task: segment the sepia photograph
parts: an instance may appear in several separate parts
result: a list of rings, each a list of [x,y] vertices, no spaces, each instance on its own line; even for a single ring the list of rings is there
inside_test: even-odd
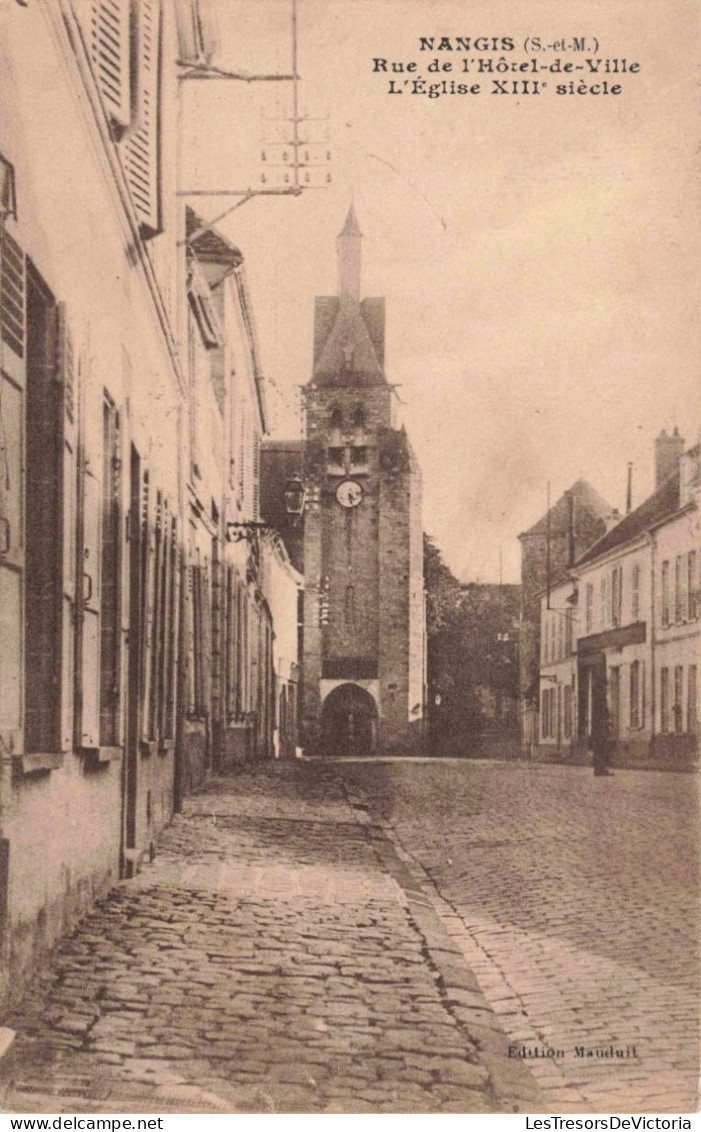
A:
[[[47,1127],[165,1129],[178,1118],[238,1115],[502,1114],[515,1127],[557,1128],[556,1116],[607,1117],[602,1127],[692,1129],[701,1060],[699,868],[699,674],[701,631],[701,478],[698,94],[699,10],[690,0],[471,0],[0,0],[0,1118],[61,1117]]]

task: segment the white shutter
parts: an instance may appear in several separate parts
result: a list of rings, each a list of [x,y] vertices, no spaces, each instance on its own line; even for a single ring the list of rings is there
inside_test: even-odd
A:
[[[86,37],[96,79],[104,104],[105,110],[114,123],[123,130],[130,126],[132,107],[130,0],[89,0],[89,5],[83,0],[78,6],[78,14]]]
[[[161,12],[159,0],[141,0],[136,8],[137,16],[135,65],[136,69],[136,104],[135,125],[123,141],[124,165],[135,209],[146,235],[155,235],[161,228],[160,192],[160,148],[159,143],[160,121]]]

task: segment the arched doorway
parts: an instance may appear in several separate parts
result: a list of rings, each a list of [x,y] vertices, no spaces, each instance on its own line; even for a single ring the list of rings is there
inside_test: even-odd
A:
[[[348,683],[336,687],[325,700],[322,711],[322,741],[324,754],[342,756],[360,756],[372,753],[376,747],[377,737],[377,709],[373,697],[365,690],[356,685]]]

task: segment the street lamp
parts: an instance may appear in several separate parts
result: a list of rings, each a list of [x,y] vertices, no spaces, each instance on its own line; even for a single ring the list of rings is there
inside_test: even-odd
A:
[[[284,490],[284,495],[286,511],[290,518],[292,525],[295,525],[300,519],[303,513],[306,499],[306,490],[302,481],[298,476],[294,476],[287,481]]]
[[[280,533],[277,527],[268,523],[257,521],[250,520],[246,521],[227,521],[227,531],[230,541],[237,542],[244,540],[253,541],[256,534],[272,536],[276,538],[280,538]],[[302,481],[298,476],[293,476],[286,482],[283,493],[286,513],[290,518],[290,526],[295,526],[303,515],[306,499],[306,490]]]

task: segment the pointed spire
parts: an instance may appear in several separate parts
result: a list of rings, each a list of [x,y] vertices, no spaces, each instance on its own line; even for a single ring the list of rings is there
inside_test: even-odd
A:
[[[338,284],[339,295],[349,296],[360,302],[361,248],[362,235],[352,200],[343,228],[337,238]]]
[[[344,226],[339,235],[346,236],[350,235],[363,237],[354,207],[354,203],[351,199],[351,202]]]

